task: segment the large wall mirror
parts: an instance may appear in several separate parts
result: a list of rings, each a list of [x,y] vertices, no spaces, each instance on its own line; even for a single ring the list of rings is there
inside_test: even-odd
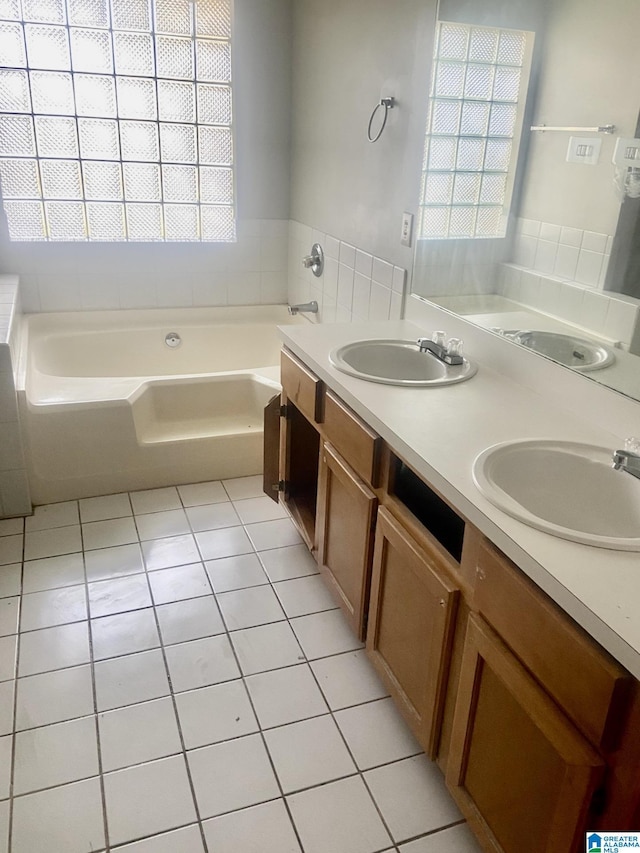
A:
[[[639,134],[640,82],[637,36],[640,31],[639,0],[488,0],[480,5],[469,0],[440,0],[415,248],[412,292],[563,365],[640,400],[640,143]]]

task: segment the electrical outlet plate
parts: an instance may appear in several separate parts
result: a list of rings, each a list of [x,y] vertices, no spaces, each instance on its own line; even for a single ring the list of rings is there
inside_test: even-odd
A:
[[[404,211],[402,219],[401,236],[400,241],[402,245],[409,247],[411,246],[412,231],[413,223],[413,214]]]
[[[577,137],[570,137],[566,160],[570,163],[578,163],[586,165],[595,165],[598,163],[602,144],[602,139],[594,137],[587,137],[583,138]]]

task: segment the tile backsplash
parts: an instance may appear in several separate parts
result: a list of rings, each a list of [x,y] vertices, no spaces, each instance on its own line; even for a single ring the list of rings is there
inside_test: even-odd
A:
[[[289,231],[288,296],[290,304],[317,300],[319,308],[317,322],[352,322],[397,319],[402,318],[407,276],[406,270],[390,263],[336,237],[317,231],[310,226],[291,220]],[[324,251],[325,261],[323,274],[319,277],[314,276],[313,272],[303,266],[302,259],[309,254],[314,243],[320,243]]]
[[[603,290],[613,239],[611,235],[552,224],[530,219],[519,218],[516,222],[511,261],[521,267],[568,282],[574,282],[583,286]]]

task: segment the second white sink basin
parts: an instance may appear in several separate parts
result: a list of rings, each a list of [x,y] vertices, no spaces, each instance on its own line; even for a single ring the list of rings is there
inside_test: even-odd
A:
[[[329,355],[331,364],[344,373],[369,381],[385,384],[419,387],[454,384],[470,378],[477,372],[477,366],[465,359],[462,365],[448,365],[428,352],[421,352],[415,341],[386,339],[372,339],[353,342],[335,349]]]
[[[508,514],[533,527],[565,539],[604,548],[633,551],[640,550],[640,480],[625,471],[612,469],[612,449],[579,443],[549,440],[524,440],[499,444],[487,449],[476,458],[473,468],[474,482],[489,501]]]
[[[583,372],[597,370],[608,366],[615,361],[615,356],[611,349],[595,341],[555,332],[525,330],[521,330],[507,334],[514,340],[524,346],[561,364]]]

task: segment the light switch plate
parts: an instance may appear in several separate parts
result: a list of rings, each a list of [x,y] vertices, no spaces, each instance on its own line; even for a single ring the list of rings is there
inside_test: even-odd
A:
[[[402,245],[409,247],[411,246],[412,231],[413,225],[413,214],[404,211],[402,219],[401,237],[400,241]]]
[[[570,163],[580,163],[586,165],[595,165],[598,163],[602,144],[602,139],[594,137],[587,137],[583,138],[577,137],[570,137],[566,160]]]

